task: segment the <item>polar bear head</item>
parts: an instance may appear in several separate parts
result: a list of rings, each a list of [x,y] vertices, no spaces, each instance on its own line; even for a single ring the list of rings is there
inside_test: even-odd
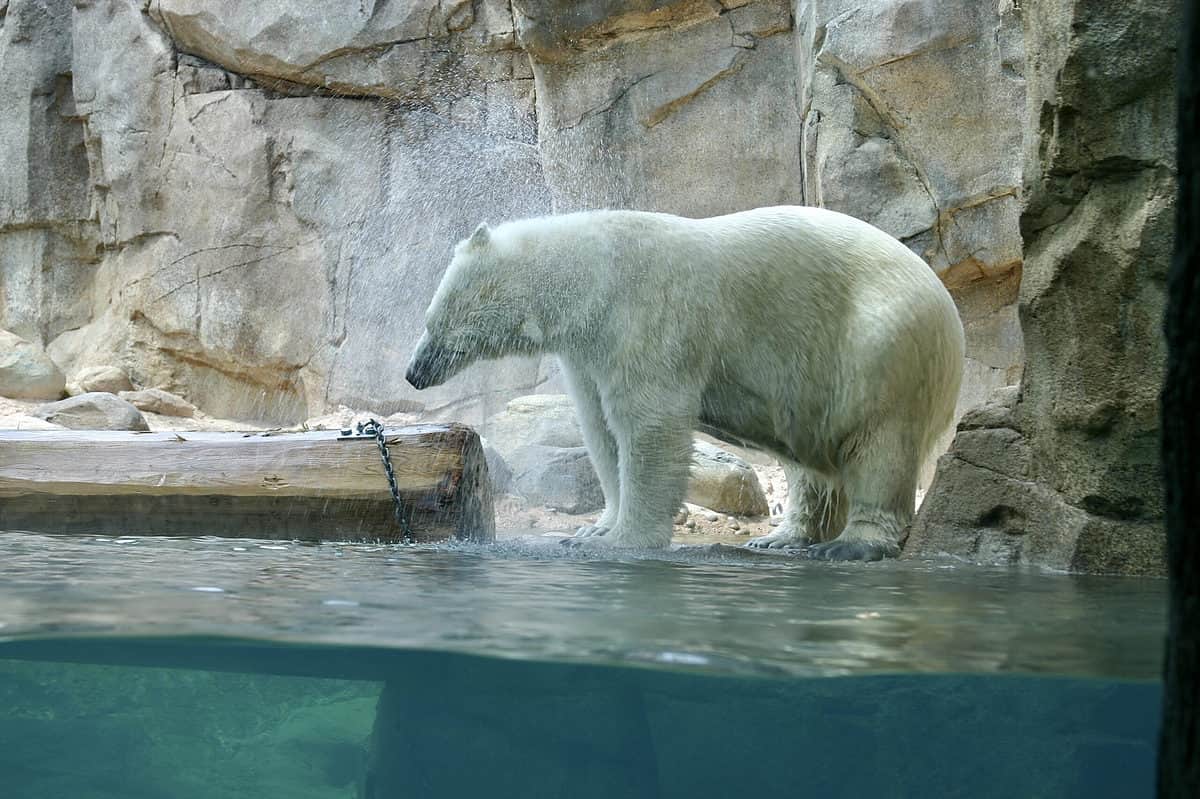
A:
[[[521,354],[536,354],[542,350],[542,332],[533,314],[535,298],[528,275],[522,273],[524,259],[513,256],[514,244],[484,223],[456,246],[453,258],[425,314],[425,330],[416,347],[406,371],[406,380],[418,390],[440,385],[477,360]]]

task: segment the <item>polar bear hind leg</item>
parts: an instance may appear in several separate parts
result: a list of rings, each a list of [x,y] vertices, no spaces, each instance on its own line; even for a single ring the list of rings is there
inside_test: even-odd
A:
[[[922,454],[913,440],[913,433],[903,422],[883,425],[851,442],[845,451],[842,471],[849,507],[845,529],[834,540],[813,545],[806,551],[811,558],[830,560],[878,560],[899,555],[899,539],[914,516],[915,496]]]
[[[788,460],[780,460],[788,485],[788,494],[783,521],[768,534],[750,540],[746,545],[753,548],[771,549],[804,547],[834,538],[842,529],[845,523],[847,503],[839,482],[813,473],[796,463]]]

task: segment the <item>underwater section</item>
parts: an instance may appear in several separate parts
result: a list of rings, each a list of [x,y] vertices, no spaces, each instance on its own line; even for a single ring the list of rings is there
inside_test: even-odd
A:
[[[661,669],[504,660],[452,654],[343,647],[322,648],[180,639],[55,639],[0,646],[0,775],[7,797],[230,799],[393,799],[397,797],[711,797],[784,795],[798,797],[1151,797],[1160,690],[1156,682],[1011,675],[911,674],[808,678],[743,678]],[[67,664],[26,658],[69,656],[81,660],[173,661],[172,667]],[[285,674],[339,669],[387,676],[385,680],[353,680]]]

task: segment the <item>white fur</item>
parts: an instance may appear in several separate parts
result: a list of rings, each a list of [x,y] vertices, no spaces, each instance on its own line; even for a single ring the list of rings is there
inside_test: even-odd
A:
[[[699,423],[768,450],[782,459],[791,486],[785,521],[772,535],[751,542],[756,546],[792,545],[840,536],[817,552],[827,557],[875,558],[897,553],[899,537],[912,515],[916,481],[923,461],[952,418],[961,378],[964,336],[954,303],[932,270],[903,244],[864,222],[827,210],[802,207],[774,207],[697,220],[662,214],[625,211],[595,211],[517,221],[478,230],[460,245],[428,311],[421,348],[453,353],[454,366],[441,380],[478,358],[518,353],[554,352],[561,360],[607,503],[597,524],[580,532],[617,546],[666,547],[686,486],[692,431]]]

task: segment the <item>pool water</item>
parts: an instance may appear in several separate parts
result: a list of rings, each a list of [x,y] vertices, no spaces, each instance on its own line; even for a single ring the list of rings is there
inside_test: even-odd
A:
[[[609,560],[532,538],[488,547],[321,546],[217,539],[83,539],[0,533],[0,796],[14,799],[403,797],[1152,797],[1166,585],[1164,581],[986,570],[959,563],[826,564],[715,547]]]

